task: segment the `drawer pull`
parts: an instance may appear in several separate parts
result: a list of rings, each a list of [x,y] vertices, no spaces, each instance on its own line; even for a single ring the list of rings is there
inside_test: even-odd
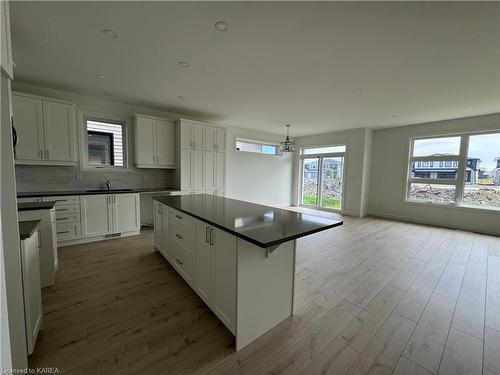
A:
[[[184,239],[182,238],[184,237],[178,234],[175,235],[175,236],[180,239]]]
[[[182,263],[179,259],[176,259],[176,262],[181,265],[183,265],[183,261]]]
[[[184,218],[180,215],[176,215],[178,214],[174,215],[176,216],[176,218],[180,219]]]
[[[63,234],[70,233],[70,231],[60,231],[62,232],[57,232],[57,234]]]
[[[206,230],[205,237],[206,243],[209,243],[209,229],[210,229],[207,225]]]
[[[57,221],[67,220],[70,218],[67,217],[63,217],[65,218],[56,218]]]
[[[56,209],[56,212],[67,211],[69,210],[66,208],[62,208],[64,209]]]

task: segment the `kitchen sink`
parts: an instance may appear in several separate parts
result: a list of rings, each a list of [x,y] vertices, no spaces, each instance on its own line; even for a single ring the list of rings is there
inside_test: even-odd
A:
[[[96,189],[94,190],[86,190],[86,192],[91,193],[103,193],[110,192],[108,193],[119,192],[130,192],[134,190],[132,189]]]

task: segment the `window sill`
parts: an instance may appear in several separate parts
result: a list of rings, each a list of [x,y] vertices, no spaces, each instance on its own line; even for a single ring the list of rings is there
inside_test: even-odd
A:
[[[133,172],[133,168],[119,167],[114,168],[112,167],[91,167],[87,166],[83,167],[84,166],[80,167],[80,172],[92,172],[101,173],[99,172],[106,173],[129,173]]]
[[[411,205],[431,207],[441,208],[454,209],[464,210],[471,211],[469,210],[476,211],[481,211],[487,213],[500,214],[500,208],[490,207],[492,208],[486,207],[475,206],[467,205],[458,205],[454,203],[440,203],[422,202],[418,201],[406,200],[405,203],[407,205]]]

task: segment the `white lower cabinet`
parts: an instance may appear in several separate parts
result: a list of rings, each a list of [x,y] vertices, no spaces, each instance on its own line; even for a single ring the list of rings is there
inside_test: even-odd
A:
[[[199,221],[196,223],[195,256],[195,290],[197,293],[207,305],[211,306],[212,302],[212,269],[213,249],[210,243],[210,226],[203,222]]]
[[[104,236],[112,234],[131,232],[135,232],[140,230],[140,205],[139,194],[101,194],[99,195],[91,195],[81,196],[80,202],[81,216],[82,237],[86,238],[98,236]]]
[[[40,261],[39,252],[40,250],[39,235],[38,229],[32,236],[22,241],[21,242],[22,271],[25,312],[26,337],[28,354],[32,354],[41,324],[42,320],[42,305],[41,292],[40,269]]]
[[[153,201],[154,209],[154,245],[157,250],[162,251],[163,249],[163,214],[164,206],[157,201]]]

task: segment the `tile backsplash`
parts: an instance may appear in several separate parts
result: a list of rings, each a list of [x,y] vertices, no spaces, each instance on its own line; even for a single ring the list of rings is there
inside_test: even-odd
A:
[[[141,169],[133,168],[132,172],[113,172],[113,173],[81,171],[76,167],[17,165],[16,170],[17,192],[46,191],[90,189],[96,189],[105,188],[104,184],[105,180],[109,180],[112,188],[171,188],[175,187],[174,178],[174,170],[169,170]]]

